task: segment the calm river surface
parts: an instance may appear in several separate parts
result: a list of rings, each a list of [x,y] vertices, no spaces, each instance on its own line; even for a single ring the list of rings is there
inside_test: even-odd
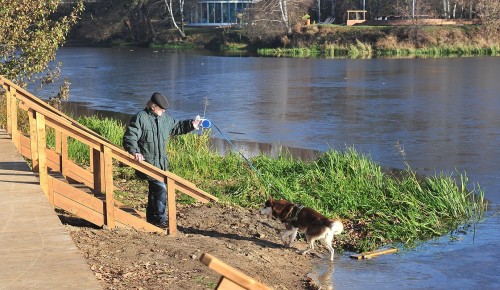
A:
[[[464,58],[350,60],[346,59],[302,59],[216,56],[201,53],[157,51],[149,49],[65,48],[58,52],[57,60],[63,62],[62,76],[71,80],[71,101],[85,103],[87,108],[79,106],[79,111],[109,111],[125,118],[141,109],[155,90],[168,95],[171,105],[170,114],[181,119],[205,114],[225,135],[213,130],[217,138],[227,137],[236,143],[244,155],[253,155],[260,150],[273,151],[281,145],[297,148],[323,151],[332,148],[340,150],[353,146],[385,167],[405,168],[404,160],[415,170],[425,174],[467,172],[471,187],[480,185],[492,205],[486,219],[465,235],[443,237],[423,244],[417,249],[361,261],[350,259],[348,253],[337,255],[333,267],[327,262],[319,262],[311,272],[318,274],[325,288],[338,289],[500,289],[500,219],[498,215],[500,199],[500,57]],[[46,98],[57,93],[61,81],[43,89],[35,89],[34,94]]]

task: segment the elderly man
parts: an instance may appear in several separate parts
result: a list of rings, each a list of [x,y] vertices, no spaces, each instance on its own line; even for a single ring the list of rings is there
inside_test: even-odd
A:
[[[123,139],[123,147],[130,153],[134,155],[136,161],[145,161],[163,170],[167,170],[168,166],[168,160],[166,152],[166,148],[169,136],[174,135],[186,134],[198,128],[200,120],[196,119],[175,120],[165,112],[169,104],[167,98],[159,92],[155,92],[147,103],[146,108],[132,117],[126,129]],[[167,199],[166,194],[166,184],[151,177],[144,174],[138,173],[139,177],[147,180],[149,184],[148,203],[146,213],[147,221],[152,224],[161,227],[167,227],[166,206]]]

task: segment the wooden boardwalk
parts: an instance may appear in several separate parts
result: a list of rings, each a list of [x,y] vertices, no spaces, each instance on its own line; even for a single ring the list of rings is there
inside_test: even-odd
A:
[[[15,147],[10,137],[5,130],[0,130],[0,274],[0,289],[102,289],[83,257],[76,247],[67,231],[61,223],[54,210],[48,201],[41,188],[37,177],[30,169]]]

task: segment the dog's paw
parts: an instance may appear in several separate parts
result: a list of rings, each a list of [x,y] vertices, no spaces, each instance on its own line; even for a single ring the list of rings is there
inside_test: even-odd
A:
[[[297,252],[302,255],[306,255],[309,251],[309,249],[305,249],[307,250],[298,250]]]

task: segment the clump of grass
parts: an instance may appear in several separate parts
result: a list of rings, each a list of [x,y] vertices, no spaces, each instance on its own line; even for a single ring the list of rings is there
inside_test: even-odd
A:
[[[368,58],[372,56],[373,49],[372,48],[370,44],[359,41],[361,40],[356,39],[356,43],[352,45],[349,46],[349,50],[348,55],[352,58]]]
[[[311,46],[313,47],[303,48],[280,48],[270,49],[266,48],[257,50],[258,55],[264,56],[283,57],[296,57],[300,58],[311,57],[316,57],[320,56],[320,52],[316,46]]]
[[[221,50],[226,51],[243,51],[247,49],[248,48],[248,44],[230,42],[226,42],[221,48]]]
[[[175,43],[171,43],[163,44],[153,43],[149,45],[150,48],[159,49],[193,49],[197,47],[193,44],[191,43],[177,42]]]

